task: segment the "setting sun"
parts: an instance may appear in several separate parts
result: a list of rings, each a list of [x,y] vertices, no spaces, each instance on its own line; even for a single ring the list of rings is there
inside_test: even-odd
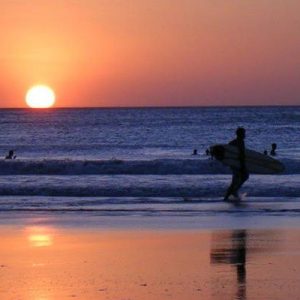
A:
[[[37,85],[29,89],[26,95],[26,102],[29,107],[34,108],[48,108],[53,106],[55,102],[55,94],[52,89],[47,86],[41,85]]]

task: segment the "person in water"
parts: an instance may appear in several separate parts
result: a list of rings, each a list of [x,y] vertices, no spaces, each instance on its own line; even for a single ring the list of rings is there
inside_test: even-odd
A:
[[[232,181],[228,189],[224,198],[224,200],[228,200],[229,196],[233,195],[234,197],[238,197],[238,191],[245,181],[249,178],[249,174],[246,168],[245,159],[245,145],[244,140],[246,136],[246,133],[244,128],[240,127],[236,129],[236,139],[232,140],[229,144],[229,145],[237,147],[239,151],[239,155],[240,167],[238,168],[231,167],[232,171]]]
[[[276,154],[277,144],[275,143],[274,142],[271,146],[272,148],[270,152],[271,157],[272,156],[276,156]]]
[[[4,158],[7,159],[16,159],[16,155],[14,155],[14,150],[9,150],[8,155]]]

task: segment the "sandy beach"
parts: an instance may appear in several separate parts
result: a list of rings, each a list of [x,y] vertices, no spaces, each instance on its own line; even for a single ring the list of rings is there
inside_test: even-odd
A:
[[[228,230],[174,229],[162,228],[158,230],[146,228],[110,229],[99,226],[75,226],[77,218],[74,218],[74,226],[57,224],[37,224],[28,220],[26,225],[12,224],[1,225],[0,270],[0,299],[44,300],[81,299],[159,300],[166,299],[300,299],[299,275],[300,271],[300,251],[299,230],[295,229],[232,229]]]

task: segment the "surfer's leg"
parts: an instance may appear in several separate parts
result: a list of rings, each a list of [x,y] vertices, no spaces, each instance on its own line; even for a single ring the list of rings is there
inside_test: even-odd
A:
[[[249,175],[246,171],[245,173],[241,173],[239,177],[239,183],[237,184],[236,191],[238,191],[244,183],[248,180],[249,176]]]
[[[243,182],[243,178],[241,172],[239,171],[235,171],[234,174],[232,184],[232,188],[231,193],[234,197],[238,198],[239,197],[238,195],[238,191],[241,186]]]
[[[232,182],[231,184],[227,190],[225,196],[224,197],[224,201],[228,200],[229,197],[232,193],[233,189]]]
[[[223,200],[226,201],[227,201],[232,192],[232,183],[231,183],[227,190]]]
[[[224,198],[225,201],[228,200],[229,196],[232,195],[236,197],[237,197],[237,187],[239,186],[240,182],[240,177],[238,173],[239,172],[233,171],[232,180],[231,184],[230,184],[229,188],[228,188]]]

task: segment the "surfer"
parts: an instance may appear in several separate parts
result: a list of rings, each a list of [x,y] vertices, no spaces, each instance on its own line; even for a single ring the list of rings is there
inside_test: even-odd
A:
[[[239,149],[239,153],[240,167],[238,168],[231,167],[232,171],[232,181],[228,189],[224,198],[224,200],[228,200],[229,196],[233,195],[233,196],[238,198],[238,191],[245,181],[249,178],[249,174],[246,168],[245,161],[245,145],[244,140],[246,136],[245,132],[245,128],[239,127],[236,131],[236,139],[233,140],[229,142],[229,145],[237,147]]]
[[[14,155],[14,150],[9,150],[8,155],[4,158],[7,159],[16,159],[16,155]]]
[[[272,143],[271,147],[272,147],[271,151],[270,152],[271,157],[272,156],[276,156],[277,143],[276,145],[276,143]]]

